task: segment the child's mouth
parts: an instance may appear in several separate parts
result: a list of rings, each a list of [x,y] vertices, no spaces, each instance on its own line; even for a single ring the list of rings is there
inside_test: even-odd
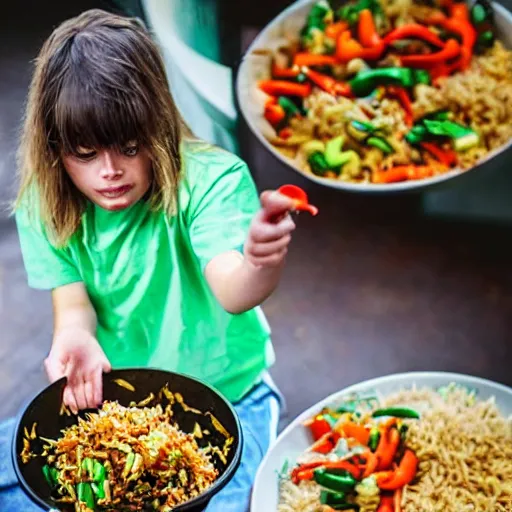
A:
[[[115,199],[120,197],[127,193],[127,192],[133,188],[133,186],[131,185],[127,185],[119,187],[114,187],[101,190],[98,191],[102,196],[108,199]]]

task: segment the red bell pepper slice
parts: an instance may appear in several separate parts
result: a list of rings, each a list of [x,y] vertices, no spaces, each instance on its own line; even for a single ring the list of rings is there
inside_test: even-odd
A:
[[[423,40],[439,48],[443,48],[445,44],[440,38],[424,25],[413,23],[398,27],[384,37],[384,42],[386,46],[397,40],[414,38]]]
[[[458,42],[454,39],[448,40],[443,49],[438,52],[429,54],[407,55],[401,56],[400,59],[402,66],[406,67],[421,68],[426,69],[441,65],[452,59],[458,57],[461,51],[461,48]]]
[[[272,96],[291,96],[306,97],[310,95],[312,89],[311,84],[301,84],[283,80],[263,80],[258,83],[260,89],[264,92]]]
[[[392,496],[382,496],[380,502],[377,512],[394,512],[394,500]]]
[[[404,119],[407,126],[410,127],[413,125],[413,110],[411,101],[408,93],[406,89],[399,87],[391,86],[387,88],[388,93],[399,101],[405,113]]]
[[[396,490],[402,488],[413,480],[416,475],[418,464],[418,457],[409,449],[407,449],[404,454],[397,469],[394,472],[393,477],[389,480],[384,481],[380,483],[379,487],[384,490]]]
[[[371,48],[378,47],[382,45],[382,40],[376,29],[374,21],[372,12],[368,9],[364,9],[359,13],[358,32],[358,40],[363,46],[367,48]]]
[[[318,415],[305,422],[305,426],[309,428],[315,441],[319,439],[324,435],[332,431],[331,426],[327,420],[321,415]]]
[[[458,159],[457,153],[451,149],[446,149],[439,146],[434,143],[428,142],[423,142],[419,144],[421,147],[430,153],[440,162],[445,165],[449,167],[453,167],[457,163]]]
[[[331,76],[325,75],[313,70],[304,68],[304,72],[309,79],[319,87],[330,94],[336,96],[338,95],[343,96],[351,96],[352,92],[349,83],[340,82],[336,80]]]

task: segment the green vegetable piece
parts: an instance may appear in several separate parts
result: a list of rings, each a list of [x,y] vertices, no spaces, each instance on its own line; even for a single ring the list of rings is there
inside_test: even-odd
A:
[[[404,424],[402,424],[399,429],[400,436],[402,441],[405,442],[407,434],[407,433],[409,429],[408,425]]]
[[[371,451],[374,452],[376,451],[380,438],[380,433],[378,429],[374,427],[370,430],[370,436],[368,445]]]
[[[417,126],[412,127],[410,131],[405,135],[405,139],[409,144],[416,145],[418,144],[427,138],[428,134],[427,130],[424,126],[420,125],[415,125]]]
[[[335,473],[331,471],[321,468],[314,471],[314,479],[316,483],[329,490],[336,492],[350,492],[358,482],[349,474],[344,475]]]
[[[92,475],[93,480],[102,486],[103,482],[106,478],[106,470],[104,466],[99,462],[95,460],[94,462],[93,473],[93,477]]]
[[[471,18],[474,25],[478,25],[482,23],[486,20],[487,16],[487,14],[485,8],[480,4],[476,3],[471,10]]]
[[[45,479],[50,487],[53,488],[57,485],[58,481],[58,472],[55,468],[51,468],[49,465],[45,465],[42,467],[42,471]]]
[[[293,117],[299,115],[300,115],[300,111],[293,101],[286,97],[282,96],[281,95],[278,99],[278,104],[282,107],[286,114],[287,118]]]
[[[386,23],[386,15],[379,1],[377,0],[360,0],[356,3],[343,6],[336,13],[339,19],[347,21],[351,26],[355,25],[359,19],[359,15],[362,10],[369,9],[374,16],[374,19],[378,28]]]
[[[394,153],[394,149],[385,139],[378,137],[371,136],[365,142],[369,145],[377,148],[381,150],[383,153],[388,154]]]
[[[386,416],[401,418],[405,418],[420,419],[420,414],[416,411],[412,409],[403,407],[392,407],[388,408],[375,410],[372,414],[374,418]]]
[[[97,499],[104,499],[106,495],[104,489],[103,484],[91,483],[91,487]]]
[[[433,135],[454,138],[462,137],[471,133],[474,133],[472,129],[459,124],[448,120],[444,121],[440,121],[424,119],[423,123],[429,133]]]
[[[327,165],[332,168],[336,168],[341,166],[350,160],[350,155],[341,151],[344,141],[343,136],[339,136],[334,138],[327,142],[324,155]]]
[[[453,140],[453,146],[456,151],[461,152],[466,151],[471,148],[477,146],[479,143],[479,136],[474,132],[465,135],[461,137],[458,137]]]
[[[82,464],[82,468],[86,473],[89,478],[93,479],[94,471],[94,462],[96,462],[89,458],[84,458]]]
[[[323,153],[319,152],[315,152],[309,156],[308,161],[311,167],[313,173],[318,176],[324,176],[329,169],[329,167],[326,161]]]
[[[324,505],[328,505],[332,507],[346,503],[346,497],[345,493],[336,493],[324,490],[322,490],[320,496],[320,503]]]
[[[370,95],[378,86],[385,85],[395,85],[403,87],[410,88],[420,83],[425,84],[430,84],[430,76],[428,72],[424,70],[418,70],[411,68],[389,67],[387,68],[367,69],[361,71],[349,82],[353,93],[359,97],[364,97]]]
[[[490,30],[488,30],[483,32],[478,36],[477,40],[477,44],[482,47],[485,48],[491,48],[493,45],[495,41],[495,34]]]
[[[79,482],[77,485],[77,493],[78,501],[85,503],[88,509],[95,510],[95,503],[94,494],[92,488],[90,484],[86,482]]]

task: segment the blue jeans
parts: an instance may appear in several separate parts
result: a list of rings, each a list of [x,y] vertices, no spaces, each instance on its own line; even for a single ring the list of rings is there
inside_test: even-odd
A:
[[[234,406],[240,420],[244,436],[244,444],[241,462],[239,468],[231,481],[212,499],[205,512],[246,512],[249,508],[251,490],[257,469],[270,444],[276,437],[279,413],[279,402],[278,395],[266,384],[261,384]],[[11,462],[11,446],[14,424],[14,420],[9,420],[0,425],[0,512],[41,512],[41,508],[34,504],[24,493],[17,484],[17,480]]]

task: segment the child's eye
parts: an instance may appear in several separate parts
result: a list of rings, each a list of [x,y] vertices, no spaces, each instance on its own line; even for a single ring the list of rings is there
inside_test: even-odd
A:
[[[122,150],[122,151],[125,156],[131,157],[136,156],[139,150],[139,147],[136,145],[131,145],[126,147]]]
[[[90,150],[83,148],[78,148],[75,153],[75,157],[81,160],[87,161],[92,159],[96,156],[97,152],[94,150]]]

